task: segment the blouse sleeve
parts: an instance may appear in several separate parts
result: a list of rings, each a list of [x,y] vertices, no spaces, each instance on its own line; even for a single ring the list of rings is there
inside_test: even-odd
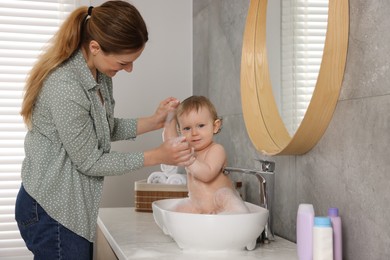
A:
[[[111,141],[127,140],[134,139],[136,138],[137,134],[136,135],[137,123],[137,119],[132,119],[114,118],[114,125],[113,130],[111,134]]]

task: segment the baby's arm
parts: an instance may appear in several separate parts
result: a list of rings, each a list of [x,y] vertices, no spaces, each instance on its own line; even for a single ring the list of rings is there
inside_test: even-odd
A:
[[[193,176],[203,182],[210,182],[214,180],[221,173],[226,161],[226,156],[225,151],[222,145],[218,144],[214,144],[207,153],[206,159],[202,160],[196,157],[195,161],[191,165],[186,168]]]
[[[173,102],[169,102],[170,110],[166,118],[163,131],[163,141],[173,139],[179,136],[177,131],[176,124],[177,126],[176,113],[176,109],[179,104],[179,102],[177,101],[171,101]]]
[[[163,141],[173,139],[179,136],[178,135],[178,134],[176,126],[177,122],[175,116],[173,116],[173,118],[169,121],[166,122],[163,131]]]

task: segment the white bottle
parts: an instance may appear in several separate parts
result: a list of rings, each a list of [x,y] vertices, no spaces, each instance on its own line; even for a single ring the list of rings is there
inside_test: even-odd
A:
[[[313,233],[314,217],[315,213],[314,212],[314,208],[312,204],[300,204],[298,209],[297,218],[297,225],[296,229],[297,241],[297,252],[299,260],[312,260],[313,258],[312,244],[313,240]]]
[[[329,217],[314,217],[313,240],[313,260],[333,260],[333,231],[331,225],[331,221]]]

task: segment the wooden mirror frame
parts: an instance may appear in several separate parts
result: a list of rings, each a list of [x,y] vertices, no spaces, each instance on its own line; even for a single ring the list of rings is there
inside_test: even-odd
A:
[[[349,9],[348,0],[329,0],[328,23],[326,37],[321,65],[313,95],[304,117],[293,137],[290,136],[279,113],[272,90],[267,57],[266,42],[266,22],[267,0],[251,0],[247,17],[243,40],[241,64],[241,97],[244,120],[248,134],[253,144],[258,151],[266,155],[297,155],[306,153],[314,147],[324,133],[331,119],[337,103],[342,83],[346,60],[349,28]]]

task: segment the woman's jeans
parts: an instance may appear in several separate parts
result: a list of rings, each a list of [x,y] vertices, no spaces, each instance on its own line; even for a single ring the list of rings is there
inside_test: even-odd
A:
[[[19,191],[16,202],[15,211],[15,216],[21,235],[25,242],[28,248],[34,255],[34,260],[53,260],[57,259],[66,260],[70,259],[85,260],[91,260],[93,252],[93,243],[69,230],[48,215],[38,203],[27,193],[22,185]]]

